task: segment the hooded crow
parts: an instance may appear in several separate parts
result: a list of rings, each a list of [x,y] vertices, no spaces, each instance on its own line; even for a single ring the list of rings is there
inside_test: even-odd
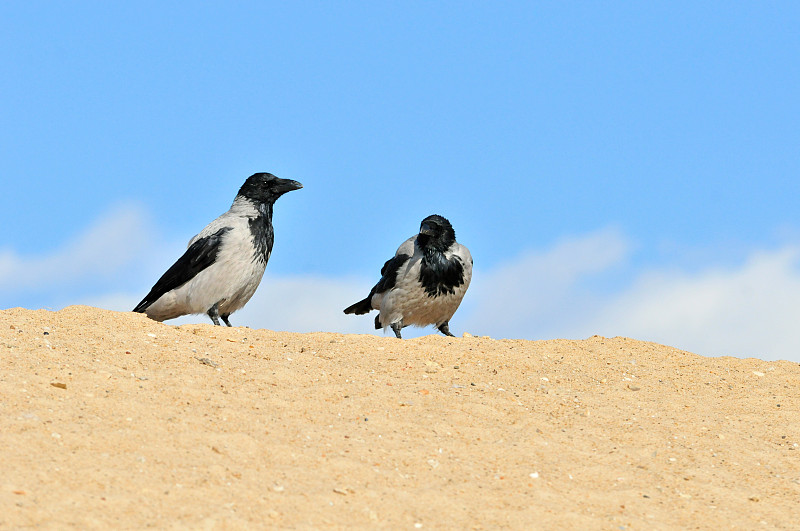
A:
[[[459,306],[471,281],[473,261],[469,249],[455,241],[455,233],[449,221],[440,215],[430,215],[422,221],[419,234],[408,239],[399,247],[394,257],[386,261],[381,271],[381,278],[366,298],[346,308],[343,313],[361,315],[376,309],[380,312],[375,319],[375,329],[391,327],[397,338],[401,338],[401,329],[408,325],[423,326],[434,324],[444,335],[453,336],[449,329],[449,321]]]
[[[255,173],[247,179],[240,189],[230,209],[209,224],[189,241],[188,249],[163,275],[144,298],[133,310],[158,321],[176,318],[184,315],[207,313],[216,326],[221,318],[230,327],[229,315],[244,306],[255,292],[261,280],[272,250],[274,239],[272,220],[274,202],[284,193],[303,188],[299,182],[279,178],[269,173]]]

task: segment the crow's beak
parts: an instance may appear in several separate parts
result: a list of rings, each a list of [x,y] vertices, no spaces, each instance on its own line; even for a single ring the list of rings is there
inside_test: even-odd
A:
[[[435,233],[433,231],[431,228],[427,223],[423,223],[421,226],[420,230],[420,234],[431,236]]]
[[[277,193],[282,194],[290,191],[297,190],[303,188],[302,184],[296,181],[287,179],[281,179],[273,188]]]

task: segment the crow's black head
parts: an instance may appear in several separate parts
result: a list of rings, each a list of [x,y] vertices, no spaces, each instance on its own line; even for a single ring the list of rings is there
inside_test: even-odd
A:
[[[432,247],[439,251],[443,252],[449,248],[455,241],[455,233],[453,227],[447,219],[438,215],[432,215],[425,218],[421,223],[418,241],[421,247]]]
[[[279,178],[269,173],[255,173],[247,179],[240,189],[238,195],[259,203],[274,203],[277,198],[287,192],[303,188],[302,184],[293,180]]]

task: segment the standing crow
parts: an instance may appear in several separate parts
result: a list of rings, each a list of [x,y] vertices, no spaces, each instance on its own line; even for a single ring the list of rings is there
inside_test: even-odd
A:
[[[274,203],[284,193],[302,188],[299,182],[279,178],[269,173],[255,173],[247,179],[240,189],[230,209],[209,224],[189,242],[187,250],[162,276],[147,295],[133,310],[158,321],[176,318],[188,314],[207,313],[216,326],[220,318],[231,327],[228,317],[247,303],[258,287],[271,253],[274,239],[272,216]]]
[[[401,329],[408,325],[423,326],[433,324],[445,335],[452,336],[449,330],[449,321],[459,306],[471,281],[473,261],[469,251],[466,247],[456,242],[455,233],[449,221],[440,215],[430,215],[422,221],[419,234],[408,239],[399,247],[394,257],[387,261],[381,270],[382,277],[366,298],[346,308],[343,313],[362,315],[375,309],[380,311],[375,320],[375,329],[391,327],[397,337],[401,339]]]

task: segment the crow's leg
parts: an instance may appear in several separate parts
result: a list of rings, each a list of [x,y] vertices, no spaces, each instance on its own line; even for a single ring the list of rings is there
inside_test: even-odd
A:
[[[228,318],[230,314],[221,314],[220,316],[222,320],[228,327],[232,327],[231,323],[229,322]]]
[[[449,321],[445,321],[445,322],[438,326],[438,330],[444,334],[444,335],[452,337],[456,337],[450,332],[449,327]]]
[[[401,330],[403,326],[401,321],[399,322],[393,323],[390,325],[395,334],[397,338],[402,339],[401,334]]]
[[[208,316],[210,317],[214,324],[214,325],[221,326],[220,323],[219,318],[218,303],[215,303],[207,312]]]

